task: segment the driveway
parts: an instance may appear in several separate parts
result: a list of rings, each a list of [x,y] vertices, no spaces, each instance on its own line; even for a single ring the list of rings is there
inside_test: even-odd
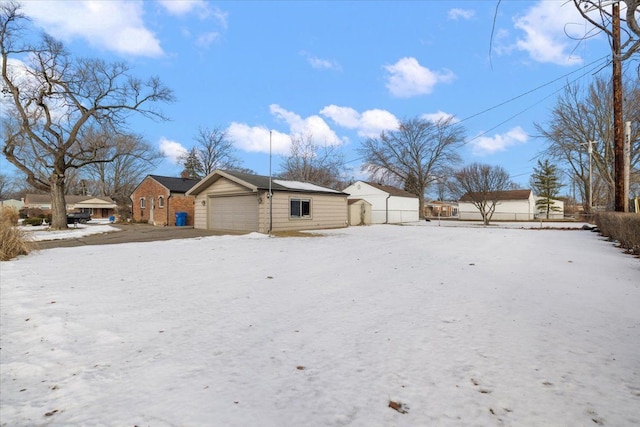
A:
[[[234,234],[242,234],[244,233],[221,232],[207,230],[195,229],[191,227],[167,227],[155,226],[147,224],[110,224],[111,226],[120,230],[106,233],[96,234],[71,239],[40,241],[34,243],[34,249],[47,249],[63,247],[72,247],[92,245],[118,244],[120,243],[160,241],[165,240],[194,238],[206,236],[216,236]]]

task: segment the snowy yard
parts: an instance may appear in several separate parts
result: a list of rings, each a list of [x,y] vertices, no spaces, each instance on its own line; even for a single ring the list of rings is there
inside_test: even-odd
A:
[[[403,226],[369,226],[323,232],[320,238],[270,238],[258,234],[46,250],[0,264],[0,425],[5,426],[368,426],[640,426],[640,262],[591,232],[579,230],[541,230],[499,226],[483,227],[434,222]]]

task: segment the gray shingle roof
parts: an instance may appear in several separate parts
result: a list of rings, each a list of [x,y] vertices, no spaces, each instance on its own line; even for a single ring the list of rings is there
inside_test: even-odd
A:
[[[399,188],[393,186],[381,184],[370,182],[366,182],[366,184],[388,193],[392,196],[403,197],[417,198],[417,196],[409,192]]]
[[[170,192],[177,193],[185,193],[200,181],[198,179],[184,178],[174,177],[170,177],[155,175],[148,175],[152,178],[167,188]]]

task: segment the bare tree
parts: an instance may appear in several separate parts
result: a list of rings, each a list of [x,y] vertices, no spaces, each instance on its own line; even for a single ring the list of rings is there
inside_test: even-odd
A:
[[[640,0],[623,0],[627,7],[625,16],[621,20],[621,33],[626,35],[621,41],[619,61],[624,61],[631,58],[633,54],[640,49],[640,27],[636,15],[640,8]],[[592,0],[572,0],[582,17],[608,36],[609,40],[613,40],[614,37],[612,25],[614,18],[611,9],[609,8],[614,1]],[[595,16],[592,12],[597,12]]]
[[[58,41],[45,34],[37,45],[27,45],[23,34],[26,30],[26,17],[21,13],[19,3],[5,2],[0,5],[0,51],[2,63],[2,90],[8,97],[11,107],[3,121],[3,153],[9,161],[25,174],[29,183],[36,188],[50,193],[52,200],[52,229],[67,228],[65,197],[68,172],[99,162],[109,162],[115,159],[108,155],[111,140],[106,138],[89,138],[91,132],[101,135],[117,135],[122,133],[128,117],[134,113],[157,119],[166,119],[161,113],[150,106],[157,102],[173,101],[173,94],[157,77],[143,81],[131,75],[129,66],[121,62],[110,63],[97,59],[74,59]]]
[[[114,140],[109,142],[109,149],[105,154],[107,158],[114,158],[109,162],[98,162],[92,163],[82,170],[81,184],[84,194],[88,194],[111,197],[117,203],[121,210],[130,202],[130,195],[143,178],[156,167],[162,155],[140,136],[132,134],[113,135]]]
[[[568,85],[558,98],[549,119],[544,125],[536,123],[535,127],[540,136],[546,138],[547,146],[541,154],[557,162],[570,171],[570,175],[575,176],[579,182],[579,191],[582,196],[583,206],[586,212],[591,211],[588,205],[589,177],[589,163],[588,142],[593,140],[592,164],[593,200],[596,205],[605,205],[612,208],[614,200],[614,135],[612,111],[611,82],[597,77],[588,87],[584,88],[578,84]],[[626,115],[625,120],[632,121],[630,162],[632,171],[640,168],[640,82],[635,79],[628,79],[623,88]],[[637,173],[631,176],[632,185],[640,179]]]
[[[513,186],[508,173],[503,167],[474,163],[464,167],[455,173],[451,185],[451,191],[459,197],[460,201],[467,201],[472,203],[479,211],[485,225],[489,225],[491,218],[500,199],[500,193],[511,189]]]
[[[11,177],[5,174],[0,174],[0,200],[4,200],[14,193],[16,187],[15,182]]]
[[[343,154],[338,151],[338,147],[333,145],[319,145],[315,143],[312,135],[293,135],[291,137],[290,154],[283,161],[278,176],[283,179],[307,182],[334,189],[338,189],[343,186],[344,160]]]
[[[183,173],[190,177],[198,179],[206,176],[217,169],[230,169],[235,170],[240,167],[240,163],[235,154],[235,148],[226,131],[218,127],[212,128],[204,128],[200,127],[195,138],[197,145],[192,148],[186,155],[182,157],[182,162],[185,169]]]
[[[424,194],[429,184],[437,180],[447,168],[461,161],[458,151],[464,141],[465,129],[450,118],[434,121],[417,118],[402,121],[397,129],[389,132],[382,132],[378,138],[368,138],[364,140],[358,151],[364,158],[363,170],[375,177],[388,178],[394,182],[403,185],[407,190],[419,198],[419,206],[420,218],[424,218]]]

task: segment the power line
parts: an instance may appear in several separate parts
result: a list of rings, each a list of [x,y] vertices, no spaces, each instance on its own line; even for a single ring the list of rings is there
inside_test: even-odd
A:
[[[549,98],[584,76],[593,72],[599,68],[603,68],[606,64],[602,64],[603,59],[609,62],[608,54],[595,60],[579,68],[529,90],[518,95],[458,121],[456,124],[464,122],[503,106],[537,91],[565,78],[588,68],[589,69],[579,76],[548,95],[540,99],[533,104],[517,113],[512,115],[498,124],[468,140],[464,142],[464,146],[483,136],[536,106],[541,102]],[[365,157],[360,157],[342,163],[347,164],[362,160]]]

